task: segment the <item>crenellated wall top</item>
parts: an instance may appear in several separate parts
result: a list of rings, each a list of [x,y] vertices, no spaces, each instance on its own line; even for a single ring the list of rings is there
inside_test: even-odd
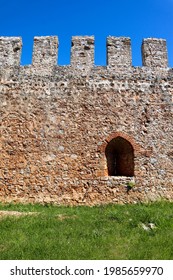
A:
[[[94,67],[94,36],[73,36],[71,42],[71,61],[70,65],[74,70],[88,72]],[[49,69],[57,65],[58,49],[59,44],[57,36],[46,36],[42,37],[34,37],[33,53],[32,58],[32,66],[36,69],[49,68]],[[131,39],[127,37],[117,37],[109,36],[106,43],[107,53],[107,66],[110,68],[118,68],[116,69],[124,68],[126,69],[132,67]],[[143,40],[141,48],[142,54],[142,60],[143,66],[154,69],[159,68],[163,69],[168,68],[168,61],[166,41],[165,39],[148,38]],[[0,37],[0,69],[4,68],[20,66],[20,62],[22,49],[22,39],[19,37]]]

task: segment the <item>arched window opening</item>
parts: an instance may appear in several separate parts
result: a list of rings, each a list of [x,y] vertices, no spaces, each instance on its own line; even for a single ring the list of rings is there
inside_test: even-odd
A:
[[[110,141],[107,146],[105,152],[107,161],[108,175],[111,176],[134,176],[134,151],[132,146],[129,141],[128,141],[123,138],[118,136]]]

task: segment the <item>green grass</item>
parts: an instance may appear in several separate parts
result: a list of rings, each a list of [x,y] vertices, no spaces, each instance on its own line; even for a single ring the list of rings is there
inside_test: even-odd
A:
[[[90,207],[61,207],[49,205],[41,206],[43,205],[0,204],[0,210],[12,210],[26,212],[30,211],[38,212],[38,215],[14,217],[16,216],[0,217],[0,259],[58,259],[78,260],[83,259],[151,259],[173,259],[173,203],[165,202],[157,202],[159,203],[128,205],[110,205]],[[141,223],[147,225],[152,222],[157,227],[147,231],[142,228]]]

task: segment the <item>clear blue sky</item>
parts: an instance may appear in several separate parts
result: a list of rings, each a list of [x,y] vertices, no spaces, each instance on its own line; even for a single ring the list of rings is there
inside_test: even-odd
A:
[[[61,65],[70,64],[70,54],[71,36],[76,35],[95,35],[95,64],[100,65],[105,65],[106,61],[106,37],[110,35],[113,36],[124,36],[131,37],[132,42],[133,66],[141,66],[141,46],[142,38],[154,37],[166,39],[169,53],[169,65],[173,68],[173,0],[83,0],[0,0],[1,13],[0,20],[0,36],[21,36],[23,41],[22,64],[30,64],[31,60],[33,43],[33,36],[57,35],[59,38],[59,56],[58,63]]]

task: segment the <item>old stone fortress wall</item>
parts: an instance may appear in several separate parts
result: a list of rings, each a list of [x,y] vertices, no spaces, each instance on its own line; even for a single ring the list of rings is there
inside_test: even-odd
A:
[[[57,66],[58,38],[53,37],[34,37],[34,43],[32,65],[20,66],[20,58],[22,45],[21,38],[15,37],[0,37],[0,201],[7,202],[33,202],[66,204],[70,205],[81,204],[91,205],[103,203],[136,203],[142,201],[156,200],[162,198],[173,200],[173,109],[172,105],[173,97],[173,69],[168,67],[166,41],[162,39],[144,39],[142,45],[142,55],[143,67],[132,67],[131,50],[131,42],[129,38],[121,37],[107,37],[107,66],[94,66],[94,36],[72,37],[71,58],[70,66]]]

